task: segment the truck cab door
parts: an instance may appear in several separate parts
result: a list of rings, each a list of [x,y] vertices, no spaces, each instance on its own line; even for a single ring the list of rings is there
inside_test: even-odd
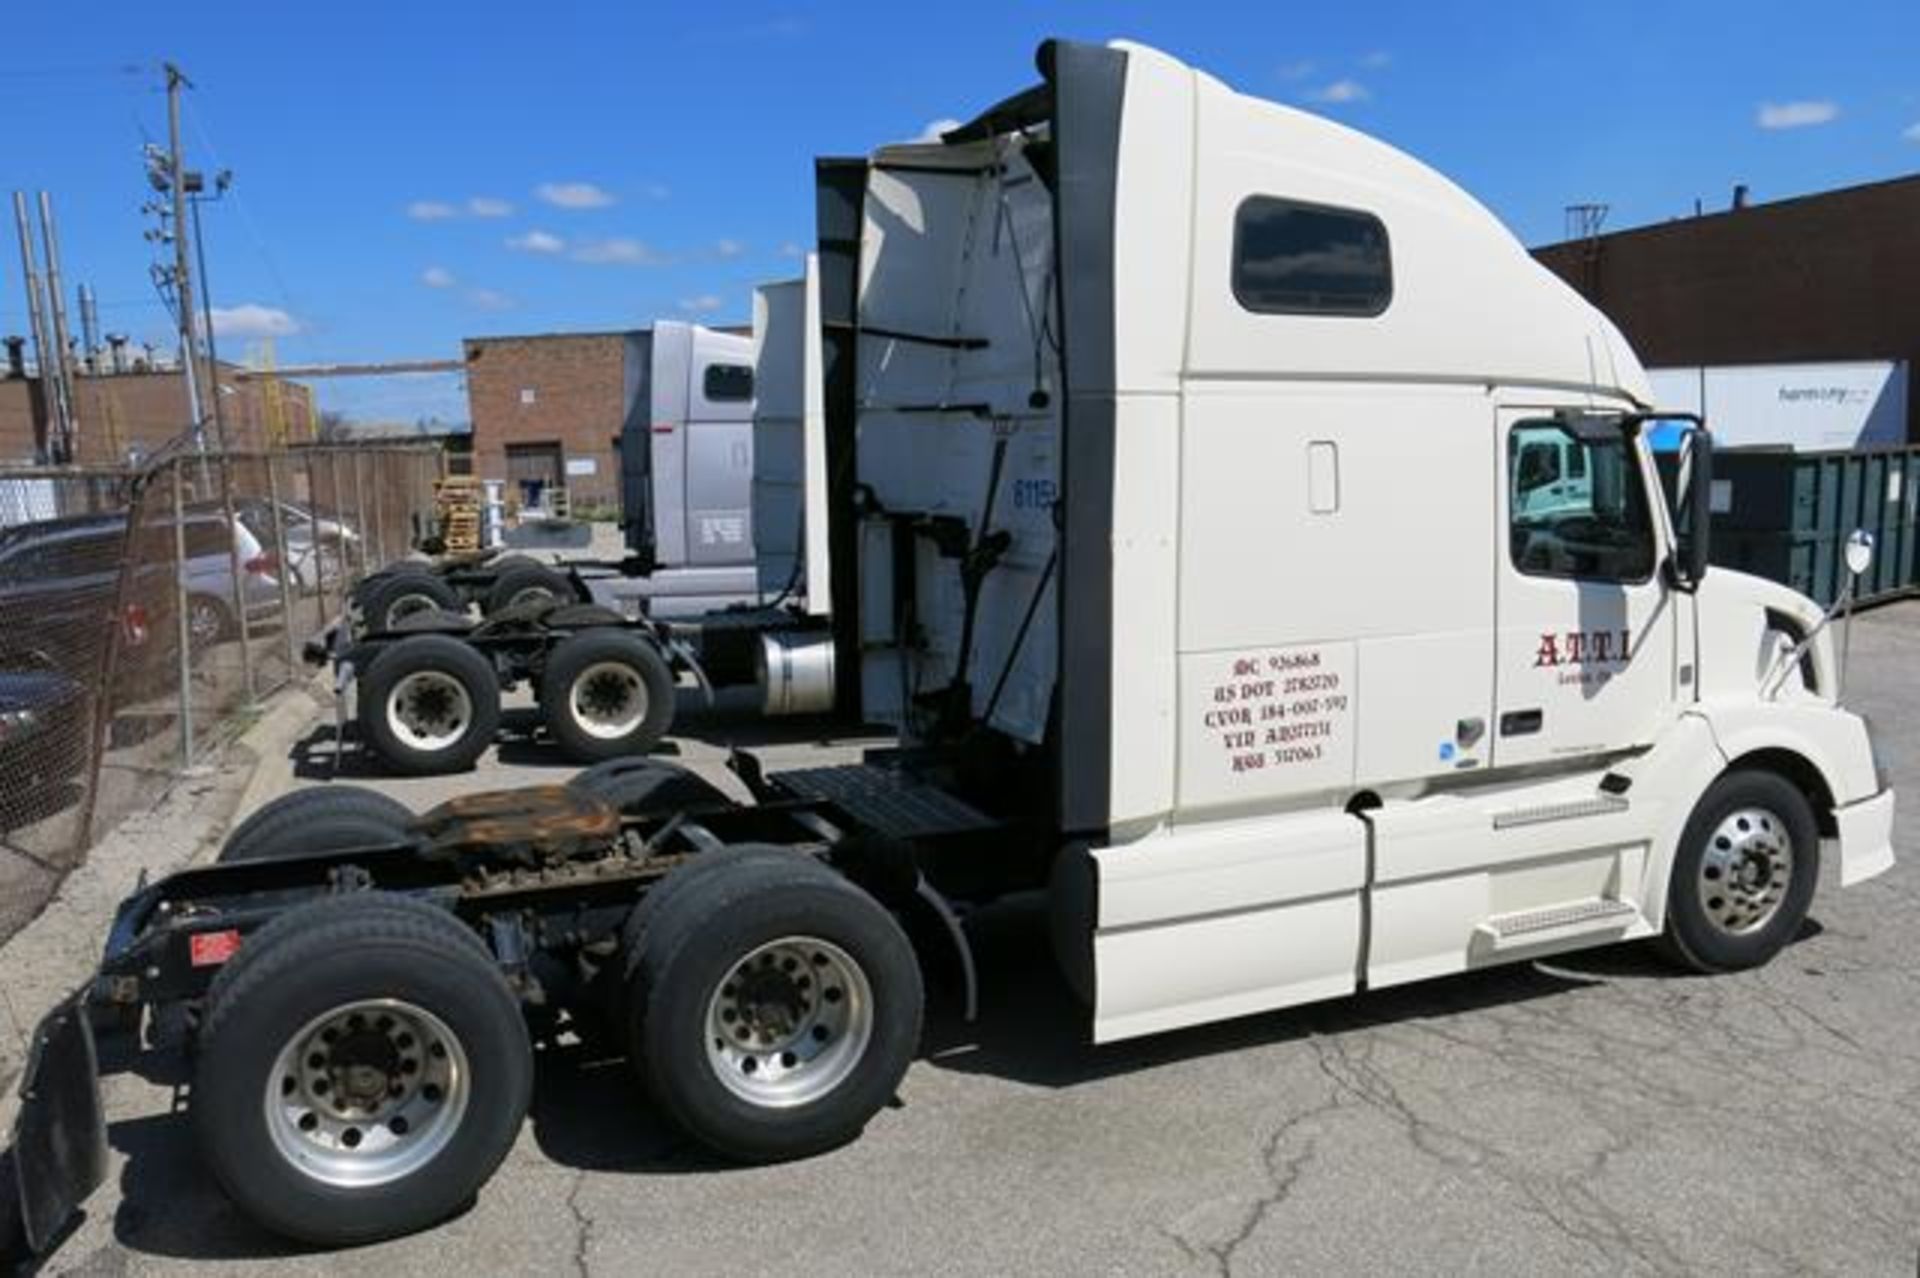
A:
[[[749,350],[709,354],[706,342],[695,342],[694,381],[690,387],[686,447],[686,540],[688,564],[703,567],[741,566],[753,563],[752,516],[753,441],[752,436],[753,372]]]
[[[1577,435],[1554,410],[1501,409],[1497,415],[1501,516],[1496,561],[1498,627],[1493,762],[1494,768],[1595,756],[1649,744],[1674,711],[1678,605],[1662,570],[1665,547],[1656,510],[1660,489],[1636,437],[1611,420],[1585,417]]]

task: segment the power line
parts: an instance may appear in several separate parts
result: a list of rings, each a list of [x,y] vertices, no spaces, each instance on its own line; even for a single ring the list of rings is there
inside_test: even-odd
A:
[[[297,304],[280,270],[276,259],[260,230],[242,191],[236,186],[229,191],[239,212],[245,229],[272,282],[279,301],[290,313],[299,314],[302,308]],[[187,102],[187,113],[196,134],[212,160],[214,169],[227,169],[219,149],[215,146],[195,104]]]

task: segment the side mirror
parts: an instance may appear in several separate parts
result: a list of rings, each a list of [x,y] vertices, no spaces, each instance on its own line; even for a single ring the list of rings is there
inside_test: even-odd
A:
[[[1663,478],[1663,487],[1671,483],[1669,494],[1676,538],[1676,553],[1669,565],[1669,578],[1677,588],[1695,590],[1708,571],[1713,490],[1712,437],[1697,417],[1675,420],[1665,417],[1650,420],[1646,435]]]
[[[1713,448],[1711,433],[1702,426],[1690,435],[1690,465],[1687,492],[1688,531],[1681,547],[1688,581],[1696,586],[1708,572],[1713,478]]]
[[[1857,578],[1865,574],[1871,566],[1874,558],[1875,543],[1872,535],[1864,530],[1857,528],[1847,538],[1844,551],[1845,565],[1850,576]]]

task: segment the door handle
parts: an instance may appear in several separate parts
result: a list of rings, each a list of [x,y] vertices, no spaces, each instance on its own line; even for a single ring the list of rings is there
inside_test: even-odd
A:
[[[1525,710],[1502,713],[1499,724],[1500,732],[1502,737],[1528,735],[1539,732],[1543,725],[1544,714],[1542,709],[1534,708]]]

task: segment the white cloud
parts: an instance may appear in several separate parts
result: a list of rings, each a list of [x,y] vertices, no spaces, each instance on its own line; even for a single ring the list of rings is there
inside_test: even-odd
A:
[[[642,193],[646,198],[657,201],[668,199],[671,193],[669,187],[662,183],[654,182],[644,185],[641,189]]]
[[[537,187],[535,193],[541,200],[556,207],[573,210],[599,208],[615,204],[615,197],[593,183],[587,182],[548,182]]]
[[[458,282],[455,276],[447,269],[437,265],[426,268],[422,273],[420,278],[422,283],[428,287],[438,289],[444,289],[454,287]]]
[[[548,255],[562,253],[566,246],[564,240],[558,236],[537,228],[516,236],[509,237],[505,242],[508,247],[518,251]]]
[[[942,139],[942,135],[961,127],[962,122],[954,118],[941,117],[928,122],[914,141],[922,143],[939,143]]]
[[[1393,60],[1393,54],[1387,50],[1373,50],[1362,56],[1357,64],[1363,68],[1378,70],[1390,66]]]
[[[474,196],[467,201],[466,210],[472,216],[480,218],[500,218],[508,216],[513,212],[513,206],[510,202],[496,197]]]
[[[729,238],[722,238],[715,243],[714,251],[717,256],[724,259],[738,258],[746,252],[746,245],[740,241]]]
[[[1282,65],[1276,69],[1276,75],[1281,80],[1290,82],[1304,80],[1316,70],[1316,64],[1309,60],[1296,60]]]
[[[253,303],[248,303],[229,308],[212,307],[211,317],[214,336],[222,338],[258,338],[290,336],[301,331],[301,324],[286,311]]]
[[[1309,100],[1329,104],[1347,104],[1366,100],[1371,97],[1370,91],[1358,81],[1350,78],[1344,78],[1335,81],[1306,95]]]
[[[1920,121],[1903,130],[1901,136],[1908,141],[1916,143],[1920,143]]]
[[[780,256],[784,258],[800,258],[804,256],[805,250],[801,244],[796,241],[790,241],[783,242],[778,251]]]
[[[724,302],[718,295],[708,293],[680,300],[679,306],[682,311],[691,314],[707,314],[720,310]]]
[[[1838,104],[1827,100],[1801,100],[1778,103],[1769,102],[1759,105],[1755,121],[1763,130],[1781,130],[1821,125],[1833,121],[1839,114]]]
[[[458,210],[453,206],[442,201],[421,200],[413,202],[407,206],[406,213],[409,218],[421,221],[447,220],[458,216]]]
[[[472,288],[465,293],[466,300],[475,307],[486,310],[506,310],[516,305],[511,297],[501,292],[488,288]]]
[[[642,242],[631,238],[616,237],[579,243],[571,255],[573,260],[585,263],[640,266],[666,265],[667,259]]]

